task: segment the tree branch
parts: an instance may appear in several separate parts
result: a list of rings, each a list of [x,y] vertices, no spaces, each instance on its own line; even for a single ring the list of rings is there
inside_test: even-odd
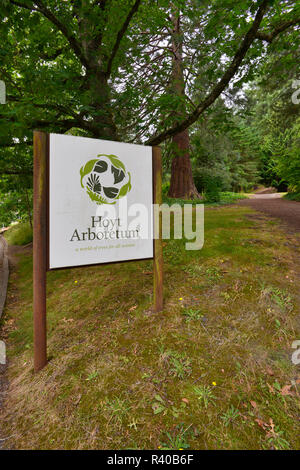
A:
[[[18,1],[13,0],[9,0],[11,4],[12,4],[21,8],[23,8],[27,9],[31,11],[37,11],[37,10],[33,5],[31,6],[28,5]]]
[[[289,27],[294,26],[298,24],[300,24],[300,18],[296,18],[298,19],[291,20],[286,22],[279,25],[270,33],[266,33],[262,31],[257,31],[256,38],[267,42],[270,43],[282,32],[289,28]]]
[[[47,9],[42,0],[35,0],[35,2],[38,6],[41,13],[60,30],[65,37],[68,41],[70,45],[74,52],[81,62],[86,68],[90,68],[87,60],[80,45],[77,41],[75,37],[72,33],[68,31],[68,29],[65,24],[60,21],[49,9]]]
[[[34,2],[37,6],[36,8],[34,5],[30,6],[21,2],[14,0],[9,0],[11,4],[23,8],[27,9],[31,11],[36,11],[40,13],[50,21],[64,36],[67,40],[71,48],[82,64],[87,68],[90,68],[87,60],[80,45],[75,37],[68,29],[65,24],[60,21],[44,4],[42,0],[35,0]]]
[[[227,86],[231,79],[234,77],[249,49],[256,37],[257,32],[263,18],[268,8],[269,0],[263,0],[257,11],[256,15],[251,27],[246,34],[232,61],[221,79],[207,96],[186,119],[169,129],[164,131],[158,135],[151,138],[146,142],[146,145],[157,145],[163,141],[185,130],[196,121],[199,117],[220,95]]]
[[[122,27],[118,33],[117,36],[116,41],[114,45],[110,56],[108,60],[107,68],[106,73],[107,76],[110,76],[112,67],[112,64],[115,57],[119,48],[121,41],[125,34],[128,27],[133,16],[137,11],[140,5],[141,1],[142,0],[135,0],[135,2],[128,15]]]
[[[58,49],[54,52],[55,53],[50,54],[42,52],[40,52],[40,58],[46,61],[52,61],[56,59],[58,57],[66,50],[66,47],[62,47]]]

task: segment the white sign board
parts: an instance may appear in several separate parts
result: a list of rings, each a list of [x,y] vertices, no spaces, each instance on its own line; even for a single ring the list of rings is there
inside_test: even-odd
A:
[[[153,196],[152,179],[152,147],[79,137],[50,134],[49,139],[49,269],[140,259],[153,258],[153,232],[152,209]]]

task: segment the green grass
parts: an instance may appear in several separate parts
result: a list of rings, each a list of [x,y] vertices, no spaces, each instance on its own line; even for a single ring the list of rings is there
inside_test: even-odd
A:
[[[21,255],[18,270],[11,273],[1,336],[7,342],[9,391],[1,417],[1,438],[9,437],[3,444],[9,448],[31,449],[299,449],[298,421],[299,413],[299,367],[291,362],[292,342],[300,338],[299,321],[300,236],[284,233],[260,214],[259,218],[248,208],[233,206],[206,210],[205,216],[205,244],[201,251],[185,251],[184,240],[164,241],[164,311],[158,315],[151,311],[153,296],[152,262],[144,261],[48,272],[47,290],[48,306],[48,347],[49,365],[37,375],[33,373],[32,290],[32,256],[25,254]]]
[[[163,202],[170,205],[174,204],[178,204],[182,206],[185,204],[204,204],[210,206],[219,206],[223,205],[232,204],[239,200],[247,198],[247,194],[242,193],[224,192],[220,192],[220,202],[211,202],[210,200],[202,199],[195,199],[191,200],[187,199],[182,199],[170,198],[164,194],[163,197]]]
[[[300,203],[300,193],[289,193],[285,194],[284,198],[290,200],[295,201],[299,201]]]
[[[29,222],[22,222],[11,226],[8,231],[5,232],[5,237],[8,243],[12,245],[19,245],[19,246],[28,244],[28,243],[32,242],[33,236],[32,227],[31,227]]]

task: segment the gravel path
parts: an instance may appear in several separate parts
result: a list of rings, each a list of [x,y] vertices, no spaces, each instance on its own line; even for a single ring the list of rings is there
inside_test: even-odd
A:
[[[249,206],[254,209],[265,213],[273,217],[278,218],[282,220],[291,228],[300,234],[300,202],[292,201],[287,200],[282,198],[280,194],[265,194],[263,195],[255,195],[250,198],[252,199],[244,199],[239,202],[240,205]]]

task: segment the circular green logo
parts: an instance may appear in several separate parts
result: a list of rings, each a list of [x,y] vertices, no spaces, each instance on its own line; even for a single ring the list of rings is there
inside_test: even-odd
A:
[[[127,172],[124,164],[117,156],[113,155],[99,154],[96,159],[90,160],[80,169],[81,185],[86,191],[91,200],[96,202],[98,204],[115,204],[117,200],[127,195],[127,194],[131,189],[131,177],[130,172]]]

